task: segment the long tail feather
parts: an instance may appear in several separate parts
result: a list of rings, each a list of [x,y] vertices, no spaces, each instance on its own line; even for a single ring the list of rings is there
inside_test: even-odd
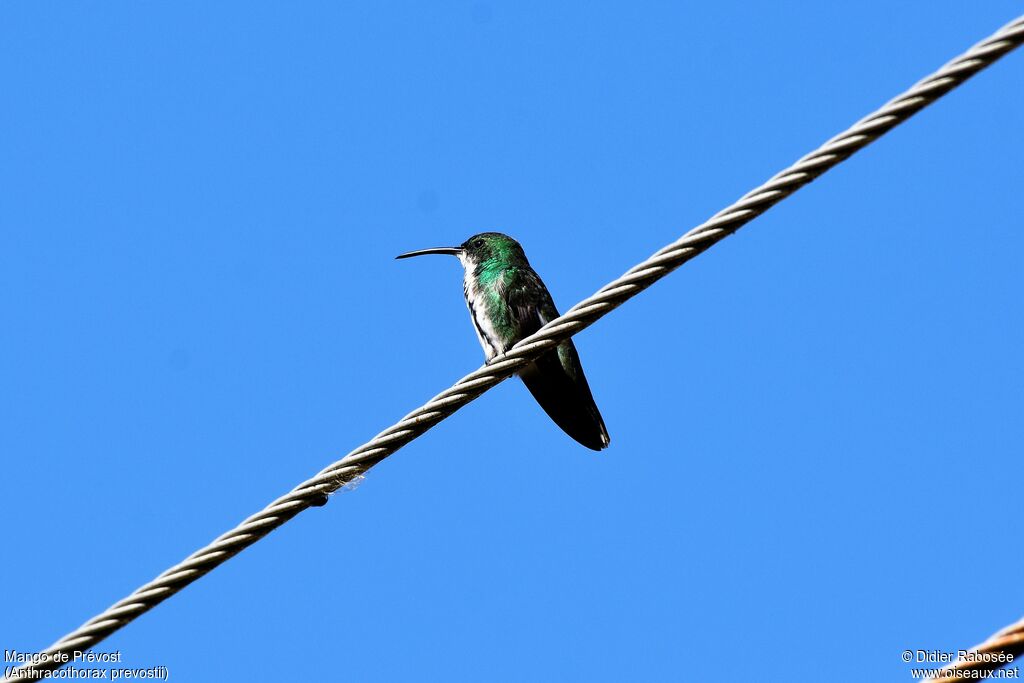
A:
[[[570,348],[563,348],[561,356],[557,350],[550,351],[522,370],[519,374],[524,383],[536,400],[552,420],[565,432],[579,443],[595,451],[602,450],[610,444],[610,438],[580,365],[577,353],[571,342],[565,342]],[[570,368],[563,367],[563,360]]]

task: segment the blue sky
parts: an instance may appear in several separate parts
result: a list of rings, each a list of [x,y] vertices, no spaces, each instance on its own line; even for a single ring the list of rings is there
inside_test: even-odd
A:
[[[1017,2],[809,3],[381,3],[15,2],[0,6],[0,302],[0,429],[4,498],[0,648],[38,650],[402,416],[482,362],[453,259],[392,260],[400,251],[459,242],[484,229],[517,236],[563,310],[1017,15]],[[1024,380],[1020,217],[1024,54],[1014,54],[580,335],[576,342],[613,445],[599,456],[577,445],[550,423],[517,380],[504,383],[373,470],[362,485],[303,515],[100,645],[135,666],[166,666],[176,680],[742,680],[864,675],[910,681],[902,650],[966,648],[1024,613],[1023,556],[1009,521],[1019,517]]]

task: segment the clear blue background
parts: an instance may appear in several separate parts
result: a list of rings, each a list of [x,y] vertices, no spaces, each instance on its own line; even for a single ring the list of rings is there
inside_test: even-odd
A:
[[[0,648],[38,650],[376,433],[481,363],[454,259],[391,260],[400,251],[456,243],[483,229],[517,236],[563,310],[1014,17],[1019,2],[713,3],[13,2],[0,5],[0,447],[3,489]],[[1016,53],[577,337],[584,365],[612,436],[611,450],[595,456],[551,425],[517,380],[504,383],[372,471],[361,486],[298,518],[102,644],[135,666],[166,665],[175,680],[568,680],[797,680],[864,675],[910,681],[901,650],[967,648],[1024,613],[1019,539],[1024,327],[1021,322],[1024,53]]]

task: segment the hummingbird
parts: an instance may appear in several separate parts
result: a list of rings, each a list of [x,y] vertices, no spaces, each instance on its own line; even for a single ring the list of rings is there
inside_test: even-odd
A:
[[[505,234],[494,232],[484,232],[471,237],[458,247],[439,247],[408,252],[395,257],[399,259],[430,254],[454,255],[458,258],[464,268],[464,295],[476,333],[488,362],[559,316],[548,289],[530,265],[520,243]],[[611,440],[596,405],[572,340],[566,339],[518,372],[519,376],[540,406],[564,432],[581,444],[596,451],[606,448]]]

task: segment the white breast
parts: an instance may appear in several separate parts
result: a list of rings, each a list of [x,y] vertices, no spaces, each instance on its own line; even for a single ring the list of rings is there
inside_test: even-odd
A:
[[[466,261],[460,253],[459,258],[464,268],[464,288],[465,298],[478,339],[484,351],[488,361],[503,352],[501,341],[489,319],[485,314],[484,293],[471,275],[474,266]]]

